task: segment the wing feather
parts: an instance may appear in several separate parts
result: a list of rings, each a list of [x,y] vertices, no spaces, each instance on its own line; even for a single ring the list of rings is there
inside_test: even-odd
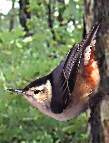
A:
[[[64,61],[53,71],[52,83],[53,85],[53,94],[51,102],[51,110],[55,113],[60,113],[69,105],[71,94],[74,88],[76,80],[77,75],[80,68],[81,63],[84,55],[84,51],[89,44],[93,41],[91,40],[95,40],[97,31],[98,31],[99,25],[95,25],[89,33],[90,34],[87,34],[84,40],[79,44],[74,45],[73,49],[72,47],[71,49]]]

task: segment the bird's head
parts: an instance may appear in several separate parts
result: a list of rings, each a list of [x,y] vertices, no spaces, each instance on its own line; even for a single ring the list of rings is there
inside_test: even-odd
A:
[[[23,95],[33,106],[38,108],[40,111],[44,112],[43,109],[45,110],[46,109],[50,108],[50,104],[52,95],[52,87],[49,79],[45,77],[38,79],[32,82],[25,87],[26,88],[20,89],[8,89],[9,91],[14,92],[20,95]]]

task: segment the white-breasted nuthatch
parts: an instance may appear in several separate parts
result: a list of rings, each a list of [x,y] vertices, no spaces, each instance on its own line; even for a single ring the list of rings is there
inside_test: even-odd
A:
[[[89,99],[95,92],[96,94],[99,85],[100,79],[99,71],[97,62],[95,58],[95,51],[96,35],[99,28],[99,25],[95,25],[82,41],[78,44],[74,45],[73,47],[65,58],[52,72],[45,76],[40,78],[33,81],[24,88],[22,89],[9,89],[10,91],[15,92],[19,94],[22,94],[33,106],[38,108],[40,111],[49,116],[56,119],[57,120],[64,121],[74,117],[78,115],[86,109],[88,108]]]

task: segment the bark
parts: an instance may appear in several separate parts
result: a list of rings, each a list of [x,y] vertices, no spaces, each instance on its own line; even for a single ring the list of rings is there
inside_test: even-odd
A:
[[[100,72],[101,79],[100,86],[98,92],[90,102],[91,104],[90,108],[91,112],[90,116],[91,134],[91,142],[94,143],[109,143],[109,97],[107,94],[107,93],[109,90],[109,79],[108,75],[109,73],[108,69],[109,57],[108,58],[109,50],[109,1],[107,0],[84,0],[85,7],[85,11],[84,22],[86,32],[88,32],[92,25],[93,25],[96,23],[100,23],[100,29],[99,33],[97,37],[96,50],[96,55],[98,60]]]

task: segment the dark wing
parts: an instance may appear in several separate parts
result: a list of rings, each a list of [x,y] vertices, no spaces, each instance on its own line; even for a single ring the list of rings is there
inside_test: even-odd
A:
[[[78,71],[84,55],[84,51],[89,44],[95,39],[97,31],[98,31],[99,25],[95,25],[91,30],[86,36],[84,40],[79,44],[77,44],[71,49],[64,62],[63,62],[53,71],[52,76],[52,84],[53,90],[52,88],[53,94],[51,102],[51,110],[55,113],[60,113],[66,108],[70,101],[70,97],[75,85],[76,80]]]
[[[83,48],[81,48],[79,44],[75,44],[77,45],[74,45],[73,49],[72,47],[71,49],[67,56],[66,60],[64,64],[63,70],[63,74],[68,86],[70,92],[72,92],[73,89],[75,84],[77,74],[79,69],[82,56]]]
[[[70,51],[65,61],[62,62],[52,73],[51,84],[52,82],[52,93],[53,95],[51,101],[51,110],[55,113],[60,113],[66,108],[70,101],[71,93],[71,92],[73,89],[75,84],[77,72],[79,68],[81,56],[81,52],[82,53],[80,49],[79,44],[78,44],[74,46]],[[70,78],[68,77],[73,76]],[[72,75],[71,73],[72,71]],[[66,76],[67,75],[69,76]]]

